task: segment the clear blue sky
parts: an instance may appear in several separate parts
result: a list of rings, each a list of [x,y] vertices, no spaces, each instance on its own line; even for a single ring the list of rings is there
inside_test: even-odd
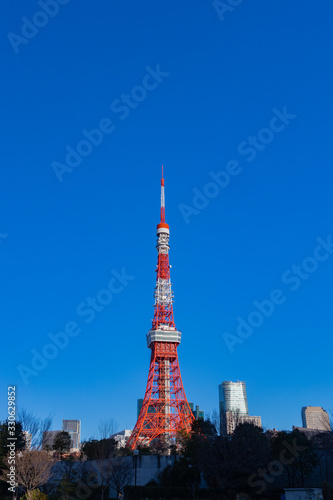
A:
[[[132,428],[136,419],[136,399],[144,396],[150,355],[144,338],[151,324],[156,261],[155,230],[159,215],[160,164],[165,165],[167,216],[171,229],[171,261],[175,296],[175,321],[184,334],[178,353],[187,398],[207,412],[218,407],[218,384],[225,380],[246,380],[250,414],[261,415],[264,427],[286,429],[301,424],[301,406],[310,405],[333,409],[332,342],[333,256],[322,249],[316,254],[322,261],[305,260],[305,266],[318,269],[298,281],[292,281],[292,268],[314,254],[318,238],[325,240],[333,234],[332,215],[332,102],[333,4],[280,0],[253,2],[245,0],[230,11],[217,13],[212,2],[128,1],[69,1],[51,14],[41,15],[38,2],[20,0],[2,6],[0,41],[2,57],[1,162],[0,287],[2,355],[1,368],[1,419],[6,417],[6,384],[18,385],[18,404],[43,416],[54,412],[54,428],[60,428],[62,419],[81,419],[83,439],[97,434],[98,420],[113,417],[119,422],[119,429]],[[281,289],[285,301],[231,353],[225,341],[225,331],[236,336],[239,315],[245,319],[256,309],[252,302],[267,300],[274,289]],[[51,341],[47,334],[62,332],[68,322],[76,322],[80,330],[44,369],[29,375],[26,386],[16,367],[32,367],[33,348],[39,352]],[[118,292],[101,312],[79,316],[76,308],[108,285],[114,269],[119,273],[123,270],[134,278],[122,290],[120,281],[110,282]],[[196,190],[216,193],[210,173],[224,171],[234,167],[229,183],[185,220],[179,205],[192,207]],[[91,147],[81,130],[91,131],[100,125],[103,129]],[[68,159],[79,165],[66,164],[66,146],[79,149],[85,156]],[[60,175],[56,161],[68,169]],[[285,118],[272,120],[285,109]],[[39,24],[37,31],[26,20]]]

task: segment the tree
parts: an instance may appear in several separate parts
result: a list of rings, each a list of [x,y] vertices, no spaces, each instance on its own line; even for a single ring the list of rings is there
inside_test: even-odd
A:
[[[116,433],[118,429],[118,424],[114,418],[108,418],[110,419],[102,420],[100,421],[98,427],[101,439],[106,439],[110,438],[110,436]]]
[[[9,433],[9,421],[4,421],[0,423],[0,470],[8,465],[6,463],[6,459],[8,452],[8,443],[10,442],[9,438],[14,437],[16,438],[15,443],[15,451],[23,450],[25,446],[25,438],[23,432],[22,425],[20,422],[16,422],[15,429],[15,433],[13,437]]]
[[[54,439],[53,446],[53,450],[54,450],[60,454],[61,460],[63,457],[64,452],[69,452],[71,447],[71,439],[70,434],[66,431],[61,431],[56,434],[56,435]]]
[[[333,478],[333,431],[329,432],[320,432],[315,436],[311,440],[313,446],[317,454],[319,463],[319,468],[321,476],[322,481],[327,481],[325,482],[330,483]]]
[[[110,462],[112,469],[110,476],[109,485],[116,491],[117,495],[117,499],[119,498],[119,494],[123,492],[125,486],[129,485],[132,479],[133,473],[133,469],[126,459],[122,457],[113,457]]]
[[[190,494],[192,498],[196,498],[198,492],[200,487],[201,479],[201,472],[199,468],[191,463],[186,457],[182,456],[174,462],[173,466],[169,465],[161,472],[159,476],[159,480],[160,486],[166,488],[170,488],[170,486],[177,488],[182,488],[186,487]]]
[[[116,442],[112,437],[107,439],[95,440],[90,440],[82,444],[82,451],[88,460],[94,461],[93,465],[95,477],[99,484],[101,489],[101,499],[103,500],[106,490],[108,487],[112,471],[112,467],[110,462],[110,458],[116,455]]]
[[[249,491],[248,479],[250,475],[257,471],[258,469],[266,466],[269,460],[269,442],[263,434],[262,429],[249,423],[244,423],[238,425],[233,434],[229,436],[221,436],[215,437],[201,441],[201,445],[197,451],[197,462],[200,469],[203,473],[207,485],[218,495],[224,494],[229,498],[233,498],[236,492],[245,492]]]
[[[138,452],[139,450],[140,455],[149,455],[153,453],[153,452],[152,448],[148,445],[142,444],[138,444],[137,446]],[[127,454],[132,455],[133,452],[132,451],[130,448],[125,448],[130,452]]]
[[[309,440],[305,434],[297,429],[295,429],[291,432],[279,432],[272,442],[272,449],[273,457],[278,459],[282,456],[288,456],[284,461],[288,476],[289,487],[293,488],[298,487],[304,487],[305,480],[312,472],[318,464],[318,459],[313,447],[313,443]]]
[[[207,418],[207,419],[211,421],[211,422],[214,426],[216,431],[216,434],[219,435],[220,433],[220,417],[218,412],[215,407],[212,412],[210,417],[209,414]]]
[[[0,483],[0,498],[5,498],[8,493],[8,486],[6,474],[8,469],[8,451],[11,449],[7,446],[11,441],[7,438],[15,437],[15,451],[19,451],[24,449],[25,445],[25,439],[22,430],[22,426],[20,422],[16,422],[14,436],[10,436],[9,432],[12,432],[8,426],[8,421],[0,422],[0,477],[4,479]]]
[[[160,486],[167,488],[171,486],[178,488],[186,488],[190,494],[192,498],[196,498],[201,484],[202,464],[201,456],[209,449],[210,444],[216,437],[217,432],[214,424],[209,420],[193,420],[191,432],[181,431],[178,434],[177,439],[181,453],[178,460],[175,460],[173,465],[165,468],[159,476]]]
[[[63,471],[63,475],[61,480],[57,487],[56,494],[56,499],[60,498],[64,500],[75,497],[75,493],[78,487],[79,483],[80,476],[77,469],[74,468],[75,463],[77,463],[74,456],[70,455],[64,458],[58,465],[58,467],[62,467]]]
[[[199,420],[194,420],[192,424],[192,433],[199,434],[208,437],[213,437],[217,436],[217,430],[215,424],[210,419],[206,419],[206,420],[201,419]]]
[[[79,484],[75,481],[70,479],[64,475],[61,480],[57,488],[57,498],[62,498],[60,499],[66,500],[73,497]]]
[[[48,482],[52,474],[53,461],[48,453],[36,450],[26,451],[16,456],[16,479],[18,483],[26,492],[26,496],[27,500],[33,500],[35,495],[34,491]]]
[[[98,460],[108,458],[112,455],[116,455],[117,445],[116,441],[112,437],[107,439],[100,439],[102,440],[91,439],[82,443],[82,453],[86,456],[88,460]]]
[[[48,498],[46,494],[42,492],[38,489],[34,489],[30,496],[30,500],[48,500]],[[22,500],[28,500],[29,496],[28,498],[25,494],[23,498],[22,496]]]
[[[47,418],[42,419],[38,417],[34,414],[24,409],[21,409],[18,414],[18,419],[22,425],[22,430],[28,432],[31,436],[31,449],[41,449],[43,444],[44,433],[48,432],[52,425],[52,417],[50,414]]]

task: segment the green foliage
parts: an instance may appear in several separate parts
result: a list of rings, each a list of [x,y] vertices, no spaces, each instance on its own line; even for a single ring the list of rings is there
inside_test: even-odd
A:
[[[238,426],[232,436],[225,437],[217,435],[215,426],[210,422],[193,422],[192,434],[182,434],[180,438],[182,449],[182,455],[172,466],[164,470],[160,477],[161,485],[167,486],[171,484],[177,486],[185,485],[194,499],[198,494],[202,476],[212,492],[218,496],[225,495],[229,498],[233,498],[235,491],[244,492],[249,491],[248,480],[249,476],[259,468],[264,466],[268,463],[270,456],[269,440],[263,435],[262,429],[250,424],[242,424]]]
[[[25,440],[22,429],[22,426],[20,422],[16,422],[15,429],[15,436],[9,436],[8,425],[8,421],[4,421],[0,423],[0,469],[4,467],[3,460],[7,456],[8,452],[8,448],[7,446],[9,441],[6,439],[9,437],[16,437],[16,441],[15,448],[18,451],[23,449],[25,445]]]
[[[65,453],[63,452],[68,452],[70,451],[71,443],[71,439],[70,434],[66,431],[60,431],[60,432],[56,434],[53,444],[53,450],[59,452],[61,456]]]
[[[150,446],[146,445],[138,445],[137,448],[139,452],[141,455],[145,455],[152,454],[153,452]]]
[[[297,429],[296,429],[291,432],[279,432],[277,436],[273,439],[272,446],[272,453],[274,458],[283,462],[287,470],[288,475],[289,487],[304,487],[306,478],[310,475],[318,464],[318,458],[314,450],[312,441],[308,439],[306,435]]]
[[[129,447],[125,446],[125,447],[116,448],[115,451],[118,456],[131,456],[133,455],[133,451]]]
[[[203,435],[207,437],[213,437],[217,436],[217,433],[215,425],[208,419],[206,420],[200,419],[198,420],[194,420],[192,424],[192,432],[198,434]]]
[[[184,457],[180,457],[180,459],[175,461],[174,466],[168,466],[160,473],[159,478],[160,485],[164,487],[168,487],[171,485],[175,487],[186,487],[190,491],[196,492],[199,490],[201,479],[201,473],[198,467],[191,464],[188,459]]]
[[[78,486],[78,484],[74,479],[74,481],[66,476],[67,475],[64,475],[58,486],[57,490],[57,494],[56,498],[58,499],[65,500],[69,499],[71,497],[75,497],[75,492]]]
[[[39,490],[40,489],[36,489],[28,493],[22,497],[22,500],[48,500],[48,496],[44,493]]]
[[[9,437],[16,437],[15,448],[17,451],[22,450],[25,446],[25,439],[22,430],[22,426],[20,422],[16,422],[15,431],[15,436],[9,436],[8,427],[8,421],[0,422],[0,477],[4,472],[8,466],[6,458],[8,453],[8,449],[7,445],[9,441],[6,439]],[[0,498],[5,500],[8,496],[8,484],[4,481],[0,479]],[[12,495],[9,496],[12,498]]]
[[[106,459],[116,454],[117,446],[116,440],[112,438],[103,439],[99,440],[91,439],[87,441],[82,444],[82,453],[86,456],[88,460],[97,460]]]

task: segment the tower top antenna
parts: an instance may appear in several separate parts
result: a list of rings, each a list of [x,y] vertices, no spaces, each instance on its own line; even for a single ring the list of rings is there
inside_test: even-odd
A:
[[[162,169],[161,188],[161,198],[160,217],[160,223],[158,226],[158,227],[162,227],[161,224],[168,228],[168,226],[165,221],[165,198],[164,183],[163,166],[162,164]]]

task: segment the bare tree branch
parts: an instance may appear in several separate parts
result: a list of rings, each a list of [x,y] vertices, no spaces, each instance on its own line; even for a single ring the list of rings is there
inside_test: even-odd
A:
[[[100,439],[106,439],[110,438],[111,435],[116,433],[118,429],[118,424],[114,418],[108,418],[110,419],[102,420],[100,421],[98,427],[100,435]]]
[[[18,414],[18,419],[22,424],[22,429],[27,432],[31,434],[31,447],[38,450],[42,448],[43,440],[43,436],[44,432],[48,432],[51,429],[53,417],[50,415],[44,419],[41,419],[31,412],[29,412],[25,409],[21,409]]]
[[[47,483],[52,475],[51,470],[54,462],[48,453],[36,450],[26,451],[16,454],[16,461],[15,468],[16,480],[19,486],[20,486],[25,490],[28,499],[32,498],[33,491],[39,487]],[[3,474],[7,474],[6,470]]]

